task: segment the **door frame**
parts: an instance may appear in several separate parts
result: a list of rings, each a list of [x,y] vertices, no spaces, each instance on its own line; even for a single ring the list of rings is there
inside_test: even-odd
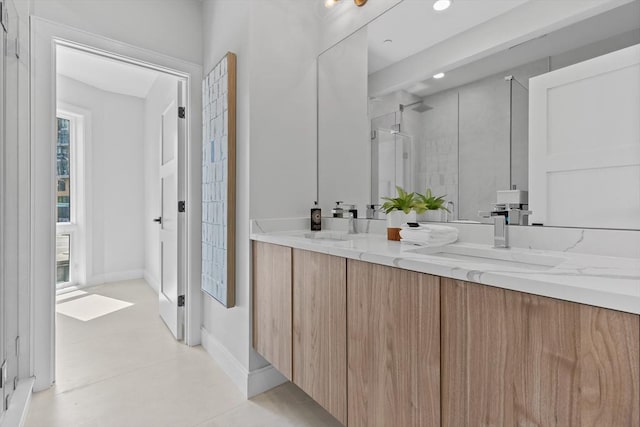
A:
[[[55,176],[55,145],[50,142],[55,140],[56,80],[55,54],[56,46],[62,45],[152,69],[185,79],[187,88],[187,122],[185,164],[185,171],[180,177],[186,190],[187,210],[182,219],[186,231],[179,239],[185,249],[178,267],[181,280],[185,283],[185,328],[184,343],[191,346],[200,344],[201,304],[200,279],[200,188],[198,184],[200,178],[201,100],[201,89],[202,69],[201,65],[188,62],[32,16],[30,20],[31,24],[30,66],[31,70],[31,170],[27,177],[31,183],[31,194],[24,196],[30,198],[31,236],[30,270],[31,274],[30,323],[31,374],[35,377],[34,391],[43,390],[51,386],[55,380],[55,194],[54,188]]]

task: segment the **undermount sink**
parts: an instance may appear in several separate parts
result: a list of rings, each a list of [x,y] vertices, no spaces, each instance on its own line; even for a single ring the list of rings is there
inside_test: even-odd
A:
[[[423,247],[410,252],[426,255],[454,260],[491,264],[496,266],[517,268],[540,271],[546,271],[555,267],[564,261],[564,258],[540,254],[529,253],[507,249],[486,248],[462,246],[451,246],[437,248]]]
[[[303,234],[305,238],[319,241],[334,242],[342,242],[349,241],[353,240],[353,235],[347,234],[347,233],[324,231],[320,231],[316,232],[312,232]]]

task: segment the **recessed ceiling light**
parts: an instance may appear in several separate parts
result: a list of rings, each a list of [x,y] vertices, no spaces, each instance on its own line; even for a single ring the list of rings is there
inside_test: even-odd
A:
[[[444,77],[445,75],[445,73],[441,72],[439,73],[438,73],[434,75],[433,76],[434,79],[440,79]]]
[[[433,5],[434,10],[439,12],[445,10],[451,6],[451,0],[436,0],[434,4]]]

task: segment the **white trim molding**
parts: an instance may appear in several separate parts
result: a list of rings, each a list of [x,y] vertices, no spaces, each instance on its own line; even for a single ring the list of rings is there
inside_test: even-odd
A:
[[[30,260],[32,296],[30,303],[32,374],[35,378],[34,391],[44,390],[54,383],[55,327],[55,193],[53,184],[55,177],[55,144],[51,144],[55,129],[56,96],[55,77],[56,64],[55,49],[57,45],[63,45],[111,58],[121,60],[183,78],[187,81],[187,138],[188,144],[186,181],[187,199],[186,238],[186,297],[185,344],[197,346],[200,342],[201,308],[200,275],[200,211],[198,207],[200,203],[200,144],[188,143],[201,140],[201,91],[202,69],[201,65],[188,62],[33,16],[29,19],[31,23],[31,184],[31,194],[24,194],[31,202],[31,221],[32,251]],[[104,281],[144,276],[144,271],[119,273],[99,278]]]
[[[250,398],[262,393],[288,381],[286,378],[271,365],[251,371],[247,370],[219,341],[204,328],[201,328],[202,346],[213,359],[217,362],[220,367],[230,378],[245,397]]]
[[[21,427],[25,425],[31,401],[35,379],[31,377],[31,378],[24,379],[19,382],[11,398],[11,404],[0,420],[0,427]]]

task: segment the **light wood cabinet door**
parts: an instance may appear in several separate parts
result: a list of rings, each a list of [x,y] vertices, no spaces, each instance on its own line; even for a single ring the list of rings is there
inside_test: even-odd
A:
[[[346,259],[308,251],[293,249],[293,382],[297,385],[343,424],[347,424],[347,345],[346,330],[347,326],[346,313]]]
[[[429,426],[440,426],[440,314],[439,277],[353,260],[348,260],[347,270],[348,392],[348,427]]]
[[[481,285],[442,278],[441,290],[442,302],[442,426],[469,426],[623,426],[640,427],[640,376],[640,316]]]
[[[260,354],[288,379],[292,379],[292,248],[254,241],[253,246],[253,347]]]

